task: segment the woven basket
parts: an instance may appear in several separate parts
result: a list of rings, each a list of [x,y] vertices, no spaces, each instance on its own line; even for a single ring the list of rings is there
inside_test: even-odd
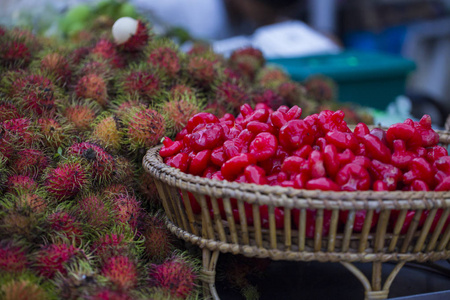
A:
[[[176,236],[197,245],[203,249],[203,265],[202,274],[204,298],[219,299],[214,285],[216,264],[220,252],[277,260],[340,262],[359,279],[365,288],[365,299],[387,299],[389,291],[389,287],[400,270],[407,261],[426,262],[450,258],[450,226],[445,225],[450,213],[450,192],[405,192],[401,191],[387,192],[364,191],[358,192],[334,192],[303,190],[273,186],[260,185],[211,180],[183,173],[177,169],[165,165],[158,153],[161,145],[149,150],[143,160],[143,165],[147,172],[153,176],[167,216],[167,226]],[[314,210],[316,214],[314,234],[310,239],[306,233],[306,220],[307,210]],[[353,227],[355,213],[360,210],[366,210],[366,216],[361,232],[354,232]],[[351,262],[369,262],[373,264],[371,281]],[[383,284],[381,279],[382,271],[382,262],[397,262],[396,266]],[[406,232],[401,232],[407,211],[415,211],[414,218]],[[283,226],[277,228],[274,211],[276,207],[284,209]],[[268,206],[268,224],[263,225],[260,220],[260,208],[263,204]],[[440,131],[440,145],[450,145],[450,131]],[[322,235],[324,214],[331,214],[329,233]],[[188,199],[191,192],[202,209],[198,214],[194,214],[195,208]],[[339,214],[348,211],[348,221],[343,225],[339,223]],[[394,227],[390,218],[391,210],[400,210]],[[251,226],[247,224],[246,213],[249,205],[254,222]],[[239,217],[233,214],[232,205],[236,198]],[[371,229],[371,222],[374,215],[380,216],[375,226]],[[298,217],[298,226],[293,226],[293,217],[295,211]],[[425,221],[420,220],[424,211],[429,211]],[[224,216],[220,208],[223,202]]]

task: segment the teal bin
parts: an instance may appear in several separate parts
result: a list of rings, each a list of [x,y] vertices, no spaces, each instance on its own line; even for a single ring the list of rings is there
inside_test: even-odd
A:
[[[315,75],[324,75],[333,79],[338,84],[338,101],[345,102],[353,102],[361,105],[378,109],[384,110],[390,102],[394,101],[397,96],[404,95],[407,75],[414,70],[416,66],[414,62],[400,57],[386,54],[370,52],[344,51],[337,54],[329,54],[292,58],[269,59],[268,63],[279,65],[286,70],[295,81],[303,81],[310,76]]]

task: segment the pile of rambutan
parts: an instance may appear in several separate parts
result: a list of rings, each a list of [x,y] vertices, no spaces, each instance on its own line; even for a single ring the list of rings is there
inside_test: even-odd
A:
[[[34,35],[27,30],[0,27],[0,299],[183,299],[199,297],[199,256],[175,239],[165,226],[162,209],[153,180],[142,168],[142,159],[148,149],[160,143],[164,136],[174,136],[184,127],[191,116],[205,110],[220,116],[226,113],[236,113],[242,104],[263,102],[275,109],[281,105],[298,105],[310,113],[329,104],[335,90],[325,81],[315,81],[306,86],[291,80],[283,70],[267,66],[261,51],[251,48],[236,50],[228,60],[203,45],[183,54],[174,42],[153,34],[145,20],[118,19],[111,30],[88,35],[89,40],[64,41]]]

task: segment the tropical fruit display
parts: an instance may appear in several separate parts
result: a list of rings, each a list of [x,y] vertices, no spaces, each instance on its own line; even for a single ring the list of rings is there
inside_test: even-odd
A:
[[[341,112],[333,112],[335,87],[323,78],[312,78],[310,82],[293,82],[282,69],[267,65],[261,51],[250,47],[237,50],[227,59],[203,44],[197,44],[189,52],[182,52],[176,43],[152,32],[151,27],[145,20],[123,17],[105,27],[94,21],[90,29],[78,30],[66,40],[36,35],[23,28],[0,28],[0,299],[189,299],[201,297],[199,286],[199,256],[172,236],[165,226],[161,205],[153,179],[142,169],[142,158],[150,147],[163,143],[169,165],[181,168],[181,162],[169,156],[183,155],[194,162],[182,167],[191,174],[217,177],[219,169],[226,180],[263,180],[276,181],[272,169],[281,167],[287,176],[281,182],[285,187],[300,183],[307,187],[310,180],[297,179],[281,159],[289,156],[293,166],[298,162],[285,149],[300,151],[297,146],[309,144],[311,151],[299,153],[298,160],[313,160],[314,178],[325,178],[325,173],[340,174],[344,163],[335,166],[330,160],[358,159],[352,168],[347,167],[345,186],[353,187],[354,168],[364,168],[366,172],[381,174],[376,188],[391,188],[392,181],[384,175],[387,162],[374,154],[377,150],[366,145],[365,150],[360,147],[361,141],[395,152],[391,158],[411,156],[411,162],[399,159],[395,167],[403,174],[404,188],[438,188],[432,177],[422,178],[421,169],[437,167],[441,176],[448,172],[444,150],[434,145],[434,138],[428,129],[428,120],[402,125],[418,132],[426,131],[431,143],[397,138],[399,133],[386,133],[386,143],[380,141],[381,133],[365,132],[366,127],[358,126],[361,134],[349,133],[344,124],[371,123],[370,115],[350,105],[340,104]],[[322,118],[345,128],[333,135],[330,125],[313,131],[298,123],[317,126]],[[234,156],[259,162],[240,166],[237,174],[230,166]],[[308,132],[308,137],[298,142],[287,136],[297,130]],[[363,164],[380,160],[379,169],[370,170]],[[344,138],[353,153],[344,153],[340,138]],[[246,150],[237,141],[244,140],[252,145]],[[300,115],[315,115],[307,121],[299,121]],[[194,152],[177,149],[186,146],[187,141]],[[340,184],[321,179],[317,184]],[[208,139],[215,133],[220,141]],[[411,150],[413,143],[421,152]],[[205,140],[195,139],[204,133]],[[223,153],[216,149],[223,144]],[[263,170],[267,176],[258,176]]]

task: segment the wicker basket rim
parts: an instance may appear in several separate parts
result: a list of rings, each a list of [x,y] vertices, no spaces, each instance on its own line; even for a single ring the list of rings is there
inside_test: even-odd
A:
[[[238,196],[242,199],[251,198],[255,195],[262,196],[266,195],[283,199],[277,201],[279,206],[284,201],[298,201],[299,198],[308,200],[311,203],[315,201],[326,202],[338,201],[346,207],[345,202],[351,202],[353,205],[357,201],[372,202],[382,203],[391,200],[395,203],[391,205],[398,206],[398,202],[404,202],[412,207],[432,208],[437,207],[450,207],[450,191],[435,192],[431,191],[426,192],[420,191],[332,191],[296,189],[288,187],[262,185],[215,180],[184,173],[177,169],[164,164],[159,152],[162,145],[158,145],[148,150],[143,160],[143,166],[151,175],[167,183],[185,188],[192,192],[198,192],[199,188],[204,188],[218,197],[234,197]]]

